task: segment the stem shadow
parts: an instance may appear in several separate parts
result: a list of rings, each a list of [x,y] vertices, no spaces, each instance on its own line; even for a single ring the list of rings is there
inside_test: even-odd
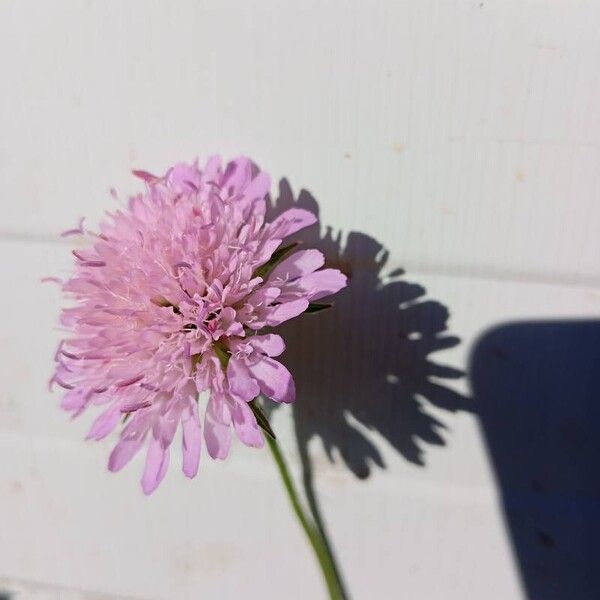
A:
[[[343,238],[341,233],[317,224],[297,234],[304,247],[321,249],[326,258],[326,266],[338,268],[349,276],[349,286],[334,297],[334,308],[287,322],[277,329],[285,339],[292,341],[283,356],[283,361],[293,374],[297,385],[297,399],[292,408],[306,497],[317,526],[330,547],[315,488],[313,467],[308,447],[313,438],[320,438],[329,461],[334,461],[336,452],[347,468],[359,479],[367,479],[375,468],[385,469],[385,462],[377,446],[363,431],[377,432],[402,456],[412,464],[424,466],[427,446],[444,446],[448,432],[446,424],[428,412],[428,406],[434,406],[449,413],[472,410],[470,400],[446,384],[463,377],[463,371],[434,362],[431,357],[435,352],[454,347],[460,343],[460,339],[447,333],[448,310],[441,302],[426,298],[424,286],[404,280],[402,270],[387,272],[388,252],[383,245],[365,233],[353,231]],[[287,180],[279,182],[279,196],[272,203],[269,219],[289,208],[300,207],[319,215],[319,205],[312,195],[303,189],[296,198]]]

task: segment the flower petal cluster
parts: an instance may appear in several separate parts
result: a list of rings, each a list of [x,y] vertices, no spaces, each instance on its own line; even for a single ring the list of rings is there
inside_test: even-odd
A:
[[[335,293],[346,285],[346,278],[339,270],[323,268],[324,256],[313,249],[291,252],[284,239],[317,221],[313,213],[293,207],[268,224],[265,220],[266,200],[271,180],[245,157],[223,165],[219,157],[211,157],[202,170],[197,164],[177,164],[161,177],[137,170],[133,173],[145,182],[145,191],[130,198],[126,207],[109,214],[96,233],[84,230],[82,222],[64,235],[84,234],[91,242],[83,249],[74,250],[75,273],[60,285],[72,302],[61,312],[61,323],[68,333],[56,352],[56,369],[50,382],[66,389],[60,405],[75,416],[92,407],[101,409],[87,436],[100,441],[124,421],[119,440],[109,457],[109,470],[118,472],[141,448],[148,448],[141,486],[146,494],[153,492],[164,477],[169,463],[169,448],[179,427],[182,433],[183,472],[193,478],[198,470],[202,439],[211,458],[223,459],[228,455],[233,431],[246,446],[263,447],[264,439],[250,402],[261,394],[279,403],[295,401],[294,379],[278,358],[286,348],[280,335],[258,332],[266,327],[273,327],[308,310],[310,303]],[[201,419],[197,397],[206,391],[208,399]]]

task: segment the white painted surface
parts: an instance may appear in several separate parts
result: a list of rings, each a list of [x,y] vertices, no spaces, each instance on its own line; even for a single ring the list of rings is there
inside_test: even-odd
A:
[[[306,1],[34,2],[4,0],[0,5],[0,180],[2,184],[0,232],[0,447],[0,586],[16,588],[37,583],[60,588],[136,598],[320,598],[323,592],[316,568],[280,489],[269,456],[237,446],[225,465],[204,460],[201,475],[190,484],[173,468],[155,496],[145,500],[138,489],[139,461],[116,477],[103,470],[109,446],[81,442],[87,422],[69,423],[45,388],[57,334],[54,328],[59,302],[55,288],[39,286],[39,278],[68,268],[68,247],[53,237],[85,214],[93,223],[112,202],[106,190],[114,185],[124,195],[137,188],[128,171],[136,166],[159,172],[175,161],[215,152],[250,155],[277,180],[286,176],[296,191],[306,186],[320,202],[322,224],[375,236],[391,253],[389,268],[405,267],[407,280],[418,283],[450,310],[449,329],[462,343],[431,358],[464,370],[474,339],[493,324],[521,318],[596,315],[600,304],[600,163],[599,5],[595,2]],[[426,467],[411,465],[376,433],[368,433],[388,464],[360,482],[338,461],[329,465],[318,443],[313,445],[318,492],[353,598],[504,599],[522,596],[476,416],[426,407],[447,426],[446,446],[423,445]],[[289,410],[283,408],[274,419],[292,461],[297,465]]]

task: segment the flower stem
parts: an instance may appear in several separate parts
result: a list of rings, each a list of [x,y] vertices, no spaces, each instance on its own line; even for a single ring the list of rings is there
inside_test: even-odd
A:
[[[346,592],[343,579],[331,544],[329,541],[326,529],[321,514],[316,495],[314,485],[314,481],[311,460],[309,456],[306,442],[300,442],[301,438],[297,426],[296,428],[296,434],[298,441],[298,445],[302,467],[302,479],[309,510],[316,528],[318,531],[331,558],[331,562],[342,593],[342,597],[347,598],[348,594]],[[296,426],[298,422],[295,421]]]
[[[267,435],[265,437],[274,458],[293,509],[315,553],[323,574],[331,600],[343,600],[345,596],[341,582],[339,581],[333,558],[330,553],[328,545],[324,541],[317,527],[307,517],[300,502],[298,494],[279,446],[276,441]]]

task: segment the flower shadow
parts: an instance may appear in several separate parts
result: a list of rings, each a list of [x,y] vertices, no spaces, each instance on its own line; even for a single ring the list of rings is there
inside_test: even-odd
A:
[[[283,359],[297,381],[298,397],[293,407],[294,424],[304,469],[309,469],[307,447],[313,437],[320,438],[329,459],[334,460],[334,449],[357,478],[366,479],[374,466],[385,468],[384,459],[373,441],[363,433],[365,427],[379,434],[408,461],[416,465],[424,465],[427,445],[445,445],[446,425],[427,411],[429,404],[449,412],[470,409],[470,401],[445,383],[463,377],[464,372],[434,362],[430,356],[438,351],[454,347],[460,343],[459,337],[447,334],[448,309],[440,302],[424,298],[426,291],[423,286],[402,279],[402,270],[386,273],[387,251],[379,242],[364,233],[350,232],[343,244],[341,235],[328,228],[323,232],[319,222],[298,234],[304,247],[316,247],[326,256],[326,266],[338,267],[349,276],[349,286],[334,297],[334,308],[287,322],[278,330],[289,343]],[[279,195],[272,207],[272,216],[292,207],[305,208],[319,215],[318,204],[312,195],[303,189],[296,199],[286,179],[279,183]]]
[[[311,513],[334,562],[334,568],[343,589],[343,580],[329,539],[316,494],[312,459],[308,449],[312,438],[320,438],[329,460],[334,461],[336,451],[350,471],[359,479],[367,479],[374,467],[385,468],[384,458],[366,430],[378,433],[409,462],[421,466],[425,466],[425,451],[429,445],[445,446],[446,425],[428,411],[428,404],[449,412],[472,410],[469,399],[448,386],[447,382],[464,377],[463,371],[434,362],[431,357],[436,352],[457,346],[460,342],[458,337],[447,334],[448,309],[438,301],[425,298],[426,291],[423,286],[402,279],[403,270],[386,271],[388,252],[379,242],[364,233],[352,231],[345,237],[329,228],[323,229],[319,219],[315,225],[300,232],[297,239],[307,248],[317,248],[323,252],[327,266],[338,268],[349,276],[349,285],[334,297],[334,309],[303,316],[283,324],[278,330],[289,343],[282,360],[293,374],[297,387],[297,400],[292,406],[295,430],[302,469],[302,482]],[[269,220],[290,207],[304,208],[319,216],[319,206],[314,197],[304,189],[296,198],[287,180],[279,182],[279,194],[270,208]],[[278,407],[270,402],[267,411],[274,411]],[[342,588],[343,597],[349,596]]]

